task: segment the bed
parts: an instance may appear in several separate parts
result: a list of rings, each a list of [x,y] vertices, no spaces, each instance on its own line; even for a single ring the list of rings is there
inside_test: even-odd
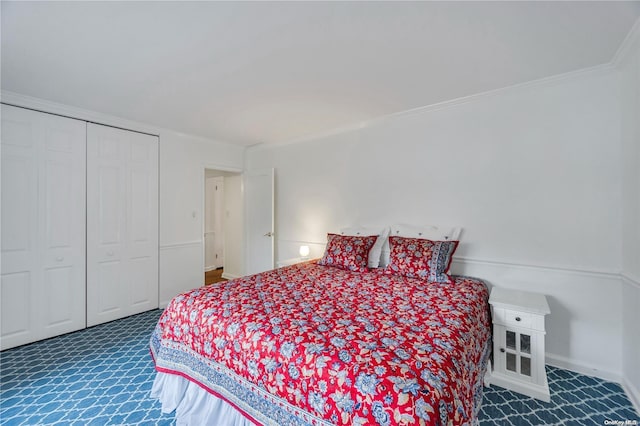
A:
[[[476,424],[482,396],[482,386],[489,355],[491,337],[487,287],[481,280],[457,275],[426,280],[419,269],[414,275],[386,267],[376,269],[362,268],[341,268],[326,261],[329,245],[322,261],[310,261],[190,291],[174,298],[163,313],[151,337],[150,346],[157,373],[151,396],[160,399],[164,412],[176,411],[177,424],[262,425],[459,425]],[[440,266],[448,271],[452,249],[447,264]]]

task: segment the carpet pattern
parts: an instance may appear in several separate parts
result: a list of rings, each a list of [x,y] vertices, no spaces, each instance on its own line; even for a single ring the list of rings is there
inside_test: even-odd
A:
[[[0,425],[175,425],[173,415],[161,414],[159,403],[149,397],[155,373],[148,347],[149,337],[162,311],[155,310],[99,326],[2,352],[0,356]],[[547,367],[552,402],[546,403],[496,387],[485,388],[480,420],[480,426],[515,425],[604,425],[606,420],[629,425],[640,425],[640,417],[619,385],[553,367]]]
[[[175,424],[173,416],[161,414],[159,403],[149,397],[155,373],[148,346],[149,337],[160,315],[159,309],[73,333],[5,351],[0,354],[0,424],[5,425],[165,425]]]

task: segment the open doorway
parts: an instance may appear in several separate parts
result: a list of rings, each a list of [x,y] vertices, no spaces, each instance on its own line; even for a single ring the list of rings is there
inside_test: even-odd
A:
[[[204,179],[204,218],[203,222],[204,260],[204,284],[208,285],[243,275],[242,274],[242,244],[244,236],[243,225],[242,177],[240,173],[205,168]]]

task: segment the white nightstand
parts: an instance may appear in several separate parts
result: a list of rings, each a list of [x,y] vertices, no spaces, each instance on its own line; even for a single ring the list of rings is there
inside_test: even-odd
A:
[[[545,296],[540,294],[494,287],[491,293],[489,301],[492,310],[493,326],[493,370],[488,383],[493,384],[548,402],[550,397],[545,367],[545,315],[551,313]]]
[[[297,257],[299,258],[294,258],[277,261],[276,264],[278,268],[294,265],[295,264],[304,262],[309,260],[309,258],[305,258]]]

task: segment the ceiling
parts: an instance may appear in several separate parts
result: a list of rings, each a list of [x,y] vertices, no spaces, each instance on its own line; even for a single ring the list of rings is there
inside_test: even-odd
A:
[[[20,2],[2,1],[1,83],[4,90],[87,109],[182,132],[246,146],[261,143],[290,142],[403,111],[584,68],[609,63],[640,14],[640,2],[477,2]]]

